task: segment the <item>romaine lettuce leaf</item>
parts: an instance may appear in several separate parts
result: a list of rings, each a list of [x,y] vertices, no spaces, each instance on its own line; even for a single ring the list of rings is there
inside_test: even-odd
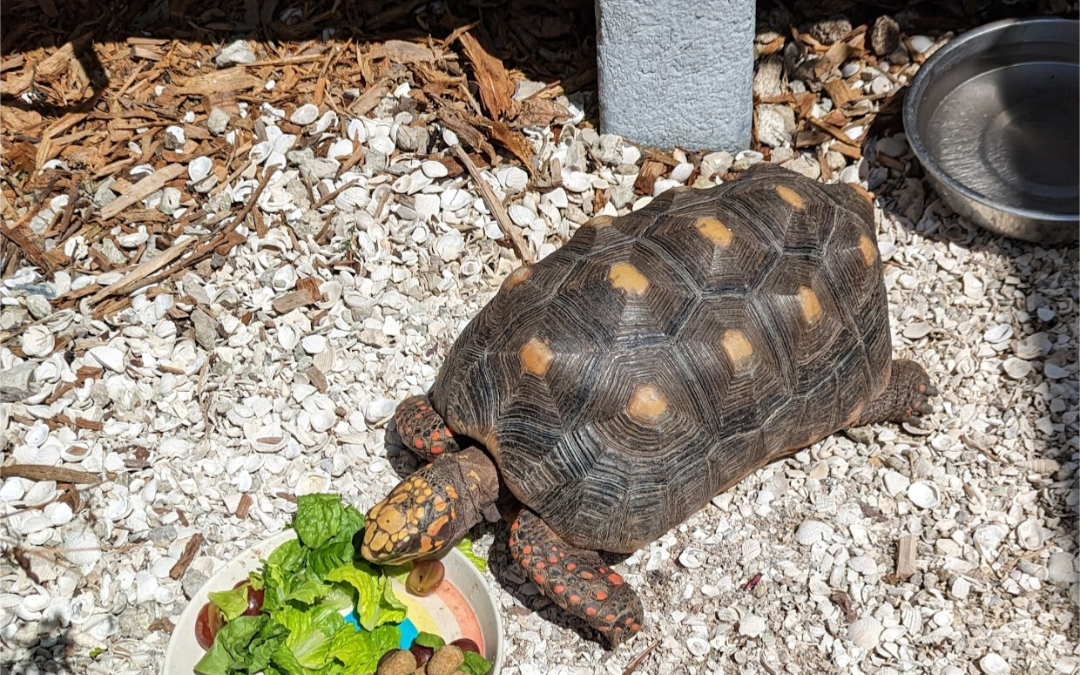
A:
[[[458,669],[474,675],[486,675],[492,668],[492,664],[482,657],[474,652],[468,651],[464,651],[464,662]]]
[[[208,594],[209,600],[215,604],[221,611],[226,622],[229,622],[243,614],[248,608],[247,585],[226,591],[212,592]]]
[[[337,634],[332,642],[331,655],[343,663],[347,673],[374,673],[377,667],[379,659],[387,652],[398,647],[400,639],[400,631],[396,626],[383,625],[370,632],[361,631],[343,632]]]
[[[394,595],[389,579],[378,572],[375,568],[365,561],[357,561],[333,570],[326,576],[327,580],[347,583],[357,590],[358,595],[356,609],[357,616],[362,627],[370,632],[382,624],[401,622],[405,617],[405,606]]]
[[[455,546],[464,556],[472,562],[474,566],[482,572],[486,572],[488,567],[487,561],[475,553],[472,540],[466,536],[461,539]]]
[[[269,618],[264,615],[257,616],[241,616],[230,622],[226,623],[216,635],[212,646],[194,668],[195,672],[204,675],[227,675],[230,671],[245,667],[250,661],[250,648],[254,638]]]

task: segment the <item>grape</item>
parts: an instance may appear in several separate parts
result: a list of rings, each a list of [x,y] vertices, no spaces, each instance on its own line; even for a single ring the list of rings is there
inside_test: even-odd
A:
[[[429,661],[435,652],[432,648],[420,645],[414,643],[410,648],[411,653],[412,652],[416,659],[417,669]]]
[[[261,612],[264,595],[264,590],[254,588],[249,586],[247,592],[248,608],[243,612],[242,616],[258,616]],[[238,582],[234,585],[234,589],[239,588],[242,586],[249,585],[250,581],[246,579]]]
[[[248,591],[248,609],[242,614],[245,616],[256,616],[261,613],[264,595],[264,590],[259,589],[249,588]]]
[[[215,636],[224,623],[223,618],[217,606],[212,603],[208,602],[201,609],[197,617],[195,625],[195,632],[197,641],[202,648],[208,650],[212,646]]]
[[[445,572],[443,564],[436,560],[417,562],[409,574],[406,581],[406,588],[412,594],[418,596],[427,596],[435,592],[443,580]]]
[[[466,638],[461,638],[451,642],[450,644],[458,647],[463,651],[470,651],[482,656],[478,645],[473,640]]]

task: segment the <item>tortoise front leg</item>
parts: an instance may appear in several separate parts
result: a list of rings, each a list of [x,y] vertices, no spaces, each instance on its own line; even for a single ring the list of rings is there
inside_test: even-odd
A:
[[[566,544],[541,518],[527,509],[522,509],[511,527],[509,542],[511,555],[522,566],[541,592],[566,611],[579,617],[606,637],[614,648],[641,629],[643,621],[642,604],[636,592],[615,572],[607,567],[595,551],[579,549]]]
[[[459,452],[460,448],[442,417],[435,411],[427,395],[420,395],[405,399],[398,406],[395,412],[395,420],[400,437],[407,448],[429,463],[442,454]]]
[[[890,380],[886,389],[880,396],[869,403],[859,418],[851,427],[884,422],[910,423],[918,426],[920,416],[931,413],[933,409],[927,399],[938,394],[937,390],[931,383],[927,374],[920,364],[903,359],[892,361]]]

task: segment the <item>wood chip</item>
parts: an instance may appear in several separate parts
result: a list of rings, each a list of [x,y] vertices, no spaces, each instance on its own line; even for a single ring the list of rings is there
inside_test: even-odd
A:
[[[237,505],[235,516],[240,519],[246,519],[253,501],[249,494],[243,493]]]
[[[318,280],[310,277],[306,277],[298,280],[296,289],[276,298],[271,304],[276,313],[285,314],[295,309],[318,301],[321,297]]]
[[[511,220],[505,207],[488,182],[483,179],[478,169],[466,152],[458,145],[451,146],[451,149],[459,161],[470,175],[475,185],[479,189],[486,204],[499,225],[503,233],[507,236],[522,262],[527,265],[533,264],[534,258],[521,234],[520,230]]]
[[[918,538],[912,534],[899,538],[898,545],[895,574],[897,578],[902,580],[911,577],[917,570],[917,544]]]
[[[105,206],[100,213],[102,219],[108,220],[134,204],[142,200],[163,187],[167,183],[185,174],[188,169],[182,164],[173,164],[163,168],[144,178],[137,183],[128,191]]]
[[[501,60],[489,54],[470,33],[466,32],[460,35],[459,39],[463,47],[466,57],[472,64],[482,102],[489,115],[495,119],[503,119],[514,107],[513,95],[515,87]]]
[[[170,569],[169,576],[172,580],[177,580],[181,579],[199,551],[203,538],[202,534],[196,533],[192,537],[186,544],[183,552],[174,566]]]
[[[118,281],[100,290],[89,298],[92,305],[109,296],[125,294],[142,286],[149,276],[185,253],[198,239],[190,238],[182,242],[178,243],[156,256],[134,267]]]
[[[665,163],[651,159],[648,159],[643,162],[638,176],[634,184],[634,193],[641,195],[652,195],[656,180],[667,171],[668,167]]]
[[[98,475],[84,471],[61,467],[27,464],[14,464],[1,467],[0,472],[4,477],[18,477],[36,481],[56,481],[57,483],[88,484],[98,483],[102,480]]]

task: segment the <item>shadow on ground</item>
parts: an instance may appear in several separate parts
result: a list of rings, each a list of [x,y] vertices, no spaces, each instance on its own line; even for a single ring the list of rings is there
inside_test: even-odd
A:
[[[4,3],[0,15],[0,51],[5,59],[41,48],[54,48],[70,43],[90,82],[74,100],[30,85],[3,92],[3,104],[36,111],[47,116],[82,110],[95,104],[98,94],[124,78],[101,61],[94,44],[123,43],[131,38],[160,38],[210,46],[215,53],[236,38],[268,43],[318,41],[331,37],[358,43],[396,39],[443,39],[457,29],[469,27],[488,52],[504,60],[506,67],[520,69],[529,79],[544,82],[564,81],[566,89],[595,87],[595,29],[591,0],[451,0],[435,3],[426,0],[335,2],[324,0],[299,4],[270,0],[223,4],[206,0],[134,2],[129,0],[16,0]]]

